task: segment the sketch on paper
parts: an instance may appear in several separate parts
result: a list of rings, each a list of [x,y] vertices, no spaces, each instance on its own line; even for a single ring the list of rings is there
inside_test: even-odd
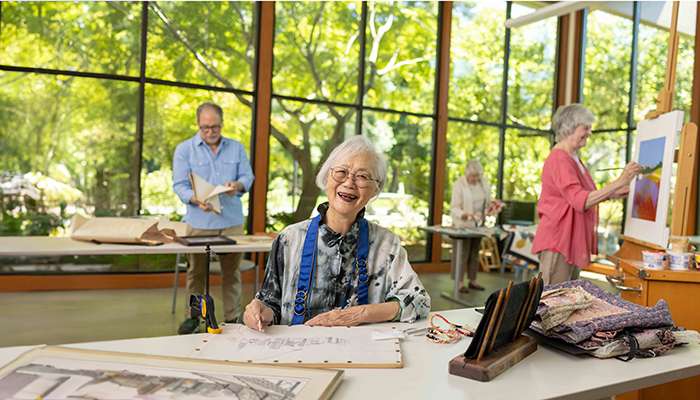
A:
[[[238,374],[204,371],[194,371],[120,363],[68,359],[49,357],[39,357],[27,365],[18,368],[11,372],[0,380],[0,399],[64,399],[87,398],[112,399],[176,399],[180,400],[245,399],[294,399],[309,381],[309,379]]]
[[[207,336],[190,354],[188,358],[196,358],[231,361],[235,362],[286,365],[313,365],[353,367],[371,366],[389,368],[401,368],[403,363],[398,339],[377,341],[372,338],[372,331],[377,330],[384,333],[391,332],[392,327],[319,327],[297,326],[267,326],[264,334],[240,324],[222,324],[222,333]]]
[[[662,172],[666,137],[660,137],[640,142],[638,164],[645,166],[640,177],[636,180],[632,213],[632,217],[654,222],[656,219],[659,196],[659,192]]]

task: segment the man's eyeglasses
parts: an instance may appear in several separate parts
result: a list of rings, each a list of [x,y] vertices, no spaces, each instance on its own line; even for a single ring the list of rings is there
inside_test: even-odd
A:
[[[379,182],[378,180],[372,179],[370,175],[362,172],[357,174],[350,173],[347,169],[340,167],[331,168],[331,175],[334,180],[339,183],[345,182],[351,174],[353,176],[352,180],[358,188],[366,188],[370,185],[372,181]]]
[[[222,128],[222,125],[214,125],[212,126],[200,126],[200,131],[204,132],[205,133],[210,131],[210,130],[216,133],[220,132]]]

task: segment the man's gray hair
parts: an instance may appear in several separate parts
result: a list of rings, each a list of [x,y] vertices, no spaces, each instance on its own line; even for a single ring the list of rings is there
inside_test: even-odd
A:
[[[565,139],[573,133],[579,125],[592,125],[596,120],[596,119],[590,110],[583,105],[578,103],[574,103],[566,106],[559,107],[555,113],[552,124],[555,135],[555,141],[559,142]]]
[[[476,159],[470,159],[472,160],[468,161],[465,167],[465,175],[476,174],[483,175],[483,168],[480,162]]]
[[[336,167],[342,162],[364,154],[369,154],[371,159],[369,167],[369,172],[372,178],[380,182],[375,182],[375,191],[373,196],[378,196],[381,192],[385,185],[387,173],[387,165],[382,154],[377,152],[373,143],[367,138],[360,135],[356,135],[346,140],[334,149],[321,167],[316,177],[316,183],[319,188],[324,191],[327,189],[327,183],[332,167]]]
[[[198,106],[197,111],[197,122],[199,122],[201,112],[205,110],[206,109],[213,109],[220,117],[223,123],[223,116],[224,118],[223,110],[220,106],[214,103],[210,102],[205,102]]]

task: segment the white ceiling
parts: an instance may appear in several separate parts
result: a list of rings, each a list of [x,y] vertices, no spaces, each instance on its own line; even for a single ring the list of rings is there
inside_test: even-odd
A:
[[[641,22],[650,25],[668,30],[670,28],[672,13],[672,2],[654,1],[643,1],[641,4]],[[690,37],[695,37],[697,5],[696,1],[680,1],[677,30],[679,35]],[[624,17],[631,19],[633,10],[632,2],[624,1],[613,1],[609,2],[601,2],[599,6],[595,8],[609,12]]]

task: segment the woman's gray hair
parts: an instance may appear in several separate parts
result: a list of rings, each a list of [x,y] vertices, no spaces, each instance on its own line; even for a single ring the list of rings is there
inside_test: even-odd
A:
[[[371,177],[379,182],[375,182],[375,192],[372,196],[378,196],[385,185],[387,173],[387,166],[383,156],[377,152],[373,143],[367,138],[363,136],[357,135],[346,140],[334,149],[321,167],[316,177],[316,183],[319,188],[324,191],[327,189],[327,182],[332,167],[338,166],[340,162],[356,157],[363,154],[369,154],[372,160],[369,166]]]
[[[575,131],[578,126],[583,125],[592,125],[596,120],[592,112],[583,105],[578,103],[574,103],[566,106],[559,107],[555,113],[552,124],[555,135],[555,141],[559,142],[565,139]]]
[[[476,159],[472,159],[466,163],[464,173],[465,171],[465,175],[476,174],[483,175],[483,168],[480,162]]]

